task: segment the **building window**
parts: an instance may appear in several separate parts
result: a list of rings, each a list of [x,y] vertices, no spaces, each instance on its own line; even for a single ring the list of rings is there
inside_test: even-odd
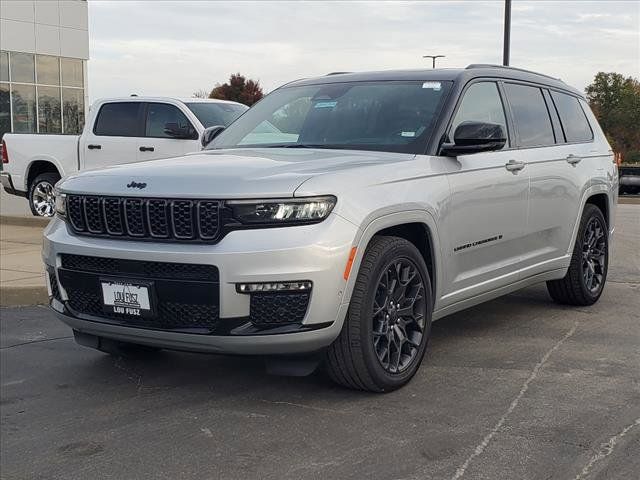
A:
[[[11,132],[10,103],[10,91],[8,83],[0,82],[0,138],[7,132]]]
[[[51,85],[60,86],[60,69],[59,58],[57,57],[43,55],[39,55],[36,57],[37,73],[37,84]]]
[[[78,134],[83,130],[85,109],[84,94],[84,80],[83,61],[78,59],[64,58],[46,55],[37,55],[15,52],[0,51],[0,139],[6,132],[27,133],[51,133]]]
[[[64,132],[66,134],[73,134],[80,133],[84,125],[84,103],[83,92],[81,89],[69,88],[62,88]]]
[[[66,58],[61,58],[62,70],[62,82],[64,86],[75,87],[83,87],[83,64],[81,60]]]
[[[8,52],[0,51],[0,81],[5,82],[9,82],[9,69]]]
[[[39,133],[62,133],[61,114],[61,92],[59,87],[52,87],[38,86],[38,107]]]
[[[35,90],[35,85],[28,85],[12,84],[11,89],[11,104],[13,115],[13,131],[17,133],[32,133],[36,131],[36,113]]]
[[[29,83],[35,83],[35,73],[34,56],[33,54],[17,53],[11,53],[10,58],[10,68],[11,74],[10,78],[12,82]]]

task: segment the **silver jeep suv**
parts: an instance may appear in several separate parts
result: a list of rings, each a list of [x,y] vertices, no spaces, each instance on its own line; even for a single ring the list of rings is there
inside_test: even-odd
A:
[[[347,387],[380,392],[399,388],[414,375],[424,356],[433,320],[535,283],[546,282],[552,299],[565,304],[588,306],[600,298],[607,275],[609,243],[613,230],[617,190],[617,172],[611,149],[581,93],[559,80],[529,71],[485,65],[472,65],[464,69],[343,73],[292,82],[272,92],[226,129],[213,126],[203,134],[204,151],[181,157],[88,171],[66,178],[58,184],[57,217],[45,230],[44,253],[53,311],[73,329],[78,343],[111,353],[133,349],[165,349],[232,354],[267,355],[272,370],[305,375],[322,362],[333,380]]]

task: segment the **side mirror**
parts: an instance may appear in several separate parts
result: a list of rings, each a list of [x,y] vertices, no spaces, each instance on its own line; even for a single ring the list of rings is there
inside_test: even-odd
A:
[[[167,135],[176,139],[194,139],[194,133],[193,129],[189,126],[180,126],[178,123],[170,122],[164,124],[164,133]]]
[[[221,125],[215,125],[217,126],[212,126],[205,129],[202,134],[201,139],[202,146],[203,148],[210,144],[212,140],[218,136],[226,127]]]
[[[459,124],[454,133],[454,143],[444,143],[441,148],[441,154],[449,156],[455,156],[480,152],[500,150],[505,146],[507,140],[505,131],[501,125],[497,124],[482,122],[466,121]]]

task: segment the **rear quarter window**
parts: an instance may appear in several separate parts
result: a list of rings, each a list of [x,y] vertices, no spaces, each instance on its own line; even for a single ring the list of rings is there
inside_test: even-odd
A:
[[[560,118],[564,134],[567,142],[587,142],[593,140],[593,133],[589,124],[586,116],[577,98],[570,95],[552,91],[551,94],[554,104]]]

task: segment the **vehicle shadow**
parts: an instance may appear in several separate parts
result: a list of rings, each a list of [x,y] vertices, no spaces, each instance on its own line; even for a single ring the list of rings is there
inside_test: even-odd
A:
[[[91,352],[92,361],[85,363],[84,372],[89,383],[98,379],[102,383],[128,384],[139,393],[151,393],[155,391],[180,390],[187,392],[193,397],[200,393],[209,396],[236,394],[305,397],[314,394],[331,392],[334,399],[343,399],[364,394],[339,387],[333,384],[321,367],[312,375],[305,377],[288,377],[268,375],[265,370],[265,357],[256,357],[202,354],[170,351],[118,356],[103,355],[97,352]],[[543,287],[533,287],[483,304],[441,319],[433,324],[429,350],[422,369],[431,363],[446,364],[448,357],[459,349],[459,342],[466,338],[479,336],[497,341],[502,336],[527,328],[535,329],[535,322],[564,308],[552,303]]]

